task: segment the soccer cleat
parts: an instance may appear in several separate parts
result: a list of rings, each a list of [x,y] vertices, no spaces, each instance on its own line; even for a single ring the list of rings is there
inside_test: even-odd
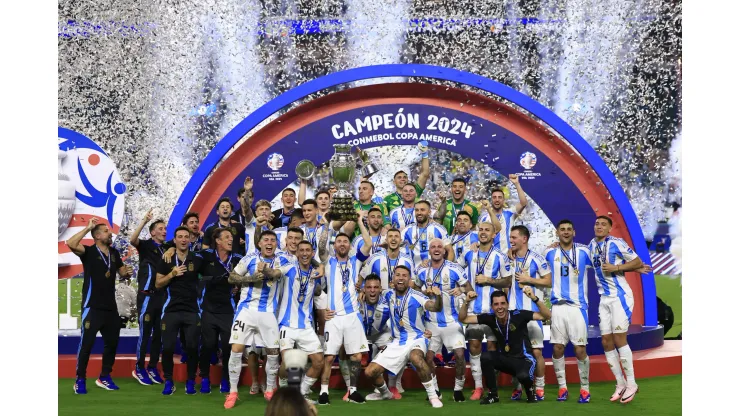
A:
[[[442,401],[437,397],[429,400],[433,408],[442,408],[443,406],[443,405]]]
[[[511,395],[511,400],[513,400],[517,401],[521,399],[522,395],[522,389],[514,389]]]
[[[220,386],[220,392],[223,393],[229,393],[230,391],[230,381],[227,379],[223,380],[222,379]]]
[[[265,391],[263,395],[264,398],[268,401],[270,401],[272,399],[274,392],[275,391]]]
[[[230,392],[227,396],[225,401],[224,406],[225,409],[229,409],[234,407],[236,402],[238,399],[238,393],[236,392]]]
[[[473,393],[470,398],[470,400],[474,400],[473,401],[481,399],[483,394],[483,389],[481,388],[477,388],[475,389],[474,389]]]
[[[453,391],[453,398],[455,402],[464,402],[465,400],[465,398],[462,390],[457,390]]]
[[[187,380],[186,383],[186,394],[189,395],[193,395],[197,393],[195,387],[195,380]]]
[[[321,393],[319,397],[318,405],[329,405],[330,403],[328,393]]]
[[[348,389],[342,399],[344,402],[348,402],[350,393],[349,394],[349,390]]]
[[[620,403],[628,403],[632,401],[639,390],[638,386],[636,384],[632,386],[628,386],[623,393],[621,398]]]
[[[617,385],[614,394],[611,396],[610,401],[613,402],[620,400],[625,392],[626,388],[626,386],[621,385]]]
[[[119,388],[113,381],[109,375],[106,376],[101,376],[96,380],[96,384],[97,386],[107,390],[119,390]]]
[[[590,401],[591,396],[589,391],[588,391],[581,389],[578,401],[578,403],[584,404],[582,403],[589,403]]]
[[[536,403],[537,401],[536,395],[533,390],[535,389],[530,388],[525,391],[527,398],[526,402],[529,403]]]
[[[149,367],[151,368],[147,368],[147,372],[152,382],[156,384],[160,384],[164,383],[164,382],[156,368],[153,368]]]
[[[436,367],[440,367],[444,366],[444,359],[442,355],[440,354],[436,354],[433,359],[433,361]]]
[[[383,400],[383,398],[381,394],[377,392],[375,392],[368,394],[365,399],[367,400],[365,401],[378,401]]]
[[[163,391],[162,392],[163,395],[172,395],[176,390],[176,388],[173,382],[174,381],[167,379],[169,380],[165,380],[164,387]]]
[[[544,389],[536,389],[535,394],[535,399],[538,401],[544,401],[545,397],[545,394]]]
[[[74,385],[74,390],[75,394],[87,394],[86,384],[86,380],[81,378],[77,378]]]
[[[354,392],[350,394],[347,401],[351,403],[363,404],[366,400],[358,390],[355,390]]]
[[[202,378],[201,382],[200,393],[203,394],[210,394],[211,392],[211,387],[209,378]]]
[[[486,405],[496,403],[500,402],[499,401],[498,393],[489,391],[488,395],[484,398],[483,398],[478,402],[482,405]],[[482,393],[482,389],[480,389],[481,391]]]
[[[405,392],[405,391],[402,386],[401,381],[399,378],[396,383],[396,387],[399,393],[402,394]]]
[[[250,389],[250,394],[253,395],[260,394],[258,393],[264,392],[264,391],[260,385],[261,384],[253,384]]]
[[[400,391],[397,387],[392,387],[394,388],[389,388],[389,390],[393,396],[393,399],[396,400],[400,400],[402,397],[402,395]]]
[[[133,376],[140,384],[145,385],[152,385],[153,383],[146,371],[143,370],[137,367],[132,373]]]
[[[557,401],[566,401],[568,398],[568,392],[567,388],[560,388],[558,394]]]

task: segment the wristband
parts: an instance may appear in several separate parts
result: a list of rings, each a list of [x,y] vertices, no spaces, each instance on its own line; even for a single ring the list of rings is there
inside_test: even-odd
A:
[[[534,303],[538,303],[540,301],[539,297],[537,297],[534,299],[533,300]]]
[[[426,152],[424,152],[420,155],[422,155],[422,158],[428,158],[429,156],[428,151]]]

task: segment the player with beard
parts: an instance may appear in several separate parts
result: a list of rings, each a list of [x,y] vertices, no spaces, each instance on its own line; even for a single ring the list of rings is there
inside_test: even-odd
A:
[[[489,350],[482,354],[481,358],[483,371],[489,392],[485,398],[481,399],[480,404],[485,405],[499,402],[495,371],[497,370],[511,375],[526,388],[527,403],[533,403],[537,400],[533,391],[533,381],[536,364],[536,360],[533,356],[533,349],[529,337],[530,332],[528,328],[533,320],[539,322],[549,319],[551,315],[544,302],[534,294],[534,290],[530,286],[525,286],[522,292],[538,309],[538,313],[528,310],[512,310],[506,299],[506,295],[503,291],[497,290],[493,292],[491,300],[494,314],[484,314],[478,315],[468,314],[470,302],[477,298],[476,292],[469,292],[459,310],[459,321],[468,324],[478,324],[488,326],[498,341],[498,348],[494,350]]]
[[[649,272],[651,267],[644,267],[643,262],[624,240],[609,235],[613,224],[611,218],[604,216],[598,216],[594,228],[595,237],[589,244],[590,257],[595,271],[597,286],[600,294],[599,315],[599,325],[602,338],[602,343],[608,363],[617,381],[616,391],[609,400],[624,403],[631,402],[638,391],[638,386],[635,381],[632,352],[627,340],[627,333],[631,320],[634,301],[631,289],[623,273],[632,271]],[[627,380],[622,376],[622,369]]]
[[[89,359],[98,332],[100,332],[104,342],[102,369],[96,385],[107,390],[118,390],[110,375],[115,361],[116,350],[120,334],[120,319],[115,298],[115,273],[123,278],[134,274],[131,266],[124,265],[120,255],[116,249],[112,247],[112,233],[106,224],[98,224],[97,218],[91,218],[88,225],[68,240],[67,245],[81,260],[83,267],[82,307],[80,343],[77,360],[77,377],[74,387],[75,394],[87,394],[86,385],[86,372]],[[95,244],[88,246],[82,245],[81,241],[89,232]]]
[[[137,309],[139,313],[139,338],[137,344],[137,361],[135,369],[132,374],[137,381],[144,385],[159,384],[163,382],[157,369],[161,350],[161,317],[164,300],[164,291],[155,291],[156,277],[156,266],[161,260],[165,250],[164,245],[166,234],[166,223],[160,219],[153,222],[149,227],[150,239],[138,239],[143,227],[153,218],[152,210],[149,210],[142,221],[132,233],[130,242],[137,250],[139,254],[139,265],[137,277],[139,291],[137,295]],[[145,370],[146,353],[151,340],[150,360]]]
[[[455,233],[449,237],[449,243],[445,247],[447,260],[455,262],[460,256],[474,244],[479,242],[478,232],[472,230],[472,218],[466,210],[458,212],[455,224]]]
[[[553,346],[552,360],[554,369],[559,386],[558,401],[565,401],[568,397],[565,370],[564,348],[568,342],[572,343],[577,360],[581,384],[579,403],[590,403],[589,382],[589,359],[586,353],[586,348],[588,337],[588,295],[587,268],[592,267],[588,247],[574,242],[575,232],[571,220],[561,220],[557,225],[558,247],[550,248],[544,255],[553,273],[551,298],[552,310],[551,335],[550,341]]]
[[[300,213],[301,209],[295,207],[296,197],[295,191],[291,188],[286,188],[282,191],[281,198],[283,208],[272,211],[273,217],[271,224],[273,229],[289,226],[293,214],[296,212]]]
[[[181,221],[181,225],[186,227],[191,231],[189,249],[192,251],[200,251],[202,248],[204,233],[200,231],[199,222],[199,214],[195,212],[187,212]],[[165,246],[175,248],[174,239],[167,242]]]
[[[200,325],[198,294],[199,273],[202,265],[202,256],[198,253],[189,250],[190,240],[190,229],[180,226],[175,231],[175,237],[176,251],[172,259],[159,262],[157,267],[156,286],[158,290],[166,290],[167,295],[162,314],[162,363],[165,381],[162,395],[172,395],[175,391],[173,376],[174,365],[173,358],[177,336],[183,329],[184,335],[184,347],[190,357],[197,357]],[[187,371],[186,394],[196,394],[195,387],[195,378],[198,364],[197,359],[187,360]]]
[[[450,351],[454,351],[456,362],[456,377],[453,395],[456,402],[465,401],[463,390],[466,366],[465,359],[465,338],[463,329],[458,321],[455,298],[472,290],[471,286],[462,268],[456,263],[446,261],[444,243],[440,238],[431,239],[429,252],[431,260],[428,267],[420,266],[416,268],[416,286],[422,288],[421,292],[430,297],[433,286],[441,290],[443,307],[441,311],[427,314],[428,328],[433,333],[427,353],[427,362],[432,370],[432,380],[436,390],[439,391],[435,372],[434,357],[436,353],[440,353],[443,345]]]
[[[427,200],[420,200],[415,204],[416,220],[417,222],[405,228],[402,232],[403,239],[405,243],[408,254],[412,256],[415,265],[418,266],[425,260],[429,259],[429,243],[432,239],[437,238],[442,239],[448,245],[448,234],[443,226],[435,222],[430,221],[431,206]]]
[[[253,222],[254,217],[254,213],[251,206],[254,197],[253,186],[253,180],[249,177],[245,177],[244,186],[238,190],[237,199],[240,204],[239,210],[232,216],[232,220],[239,223],[246,228],[250,224]],[[249,240],[246,238],[247,244],[249,244]]]
[[[224,228],[231,232],[235,245],[234,252],[244,255],[246,248],[246,234],[244,226],[232,220],[233,205],[231,201],[227,196],[218,200],[217,207],[218,220],[208,225],[205,229],[202,247],[206,249],[210,248],[213,244],[213,231],[217,228]]]
[[[506,253],[510,245],[509,241],[511,228],[515,219],[521,214],[528,203],[527,197],[520,184],[519,177],[515,174],[510,174],[509,179],[515,186],[519,200],[518,204],[513,209],[509,208],[505,209],[505,196],[502,189],[493,189],[491,198],[492,210],[488,205],[482,206],[482,211],[480,221],[492,221],[494,216],[501,225],[500,230],[494,239],[494,248]]]
[[[383,227],[383,215],[380,209],[374,207],[367,211],[367,221],[368,231],[371,237],[372,242],[370,254],[373,254],[379,251],[384,240],[384,236],[382,235]],[[355,254],[364,244],[364,239],[360,236],[356,236],[352,243],[351,254]]]
[[[386,232],[384,250],[380,250],[373,254],[365,263],[359,274],[364,278],[371,274],[379,276],[382,290],[390,289],[393,276],[393,271],[399,263],[413,270],[413,259],[403,251],[401,249],[402,238],[401,233],[398,229],[392,228]]]
[[[452,180],[451,189],[452,199],[442,199],[440,206],[435,215],[434,220],[443,225],[449,236],[454,232],[458,213],[465,210],[470,215],[473,227],[477,225],[479,217],[479,212],[477,207],[470,201],[465,198],[466,190],[466,181],[462,178],[456,178]]]
[[[242,297],[237,309],[230,338],[232,351],[229,363],[230,392],[224,405],[225,408],[232,408],[238,398],[238,383],[241,371],[241,362],[246,340],[259,336],[264,342],[267,354],[265,399],[270,400],[273,394],[278,367],[279,341],[279,332],[275,312],[278,306],[278,293],[279,281],[285,273],[294,263],[282,255],[276,255],[277,241],[275,233],[269,230],[261,233],[259,243],[260,252],[245,256],[230,274],[229,283],[242,285]]]
[[[390,216],[391,226],[398,229],[401,229],[414,223],[415,221],[415,212],[414,208],[417,197],[417,191],[414,185],[408,183],[403,186],[400,194],[401,196],[401,203],[390,212]]]
[[[365,244],[359,249],[356,255],[350,256],[350,245],[349,236],[340,232],[335,239],[335,247],[336,256],[329,257],[325,245],[319,243],[320,257],[326,264],[326,275],[322,282],[328,294],[329,304],[326,314],[325,337],[325,357],[321,383],[320,405],[329,405],[328,388],[332,365],[342,346],[350,357],[350,380],[348,401],[355,403],[362,403],[366,400],[357,389],[362,353],[368,351],[367,341],[359,315],[358,292],[355,285],[361,285],[362,277],[358,275],[363,261],[367,259],[371,248],[371,239],[364,222],[365,212],[358,209],[358,223],[361,234],[365,240]],[[320,237],[323,242],[326,238],[326,232]]]
[[[491,298],[493,292],[510,287],[512,278],[512,268],[506,255],[493,247],[492,242],[495,226],[489,222],[482,222],[478,224],[479,247],[466,250],[458,259],[458,263],[466,270],[467,278],[477,295],[474,302],[470,303],[469,313],[479,315],[492,313]],[[490,328],[486,325],[468,324],[465,333],[469,347],[471,372],[475,383],[475,390],[469,399],[474,400],[480,400],[483,392],[481,360],[482,342],[484,335],[487,339],[488,350],[493,349],[493,344],[496,340]]]
[[[385,229],[390,228],[390,221],[387,208],[383,200],[377,200],[373,198],[375,190],[374,186],[371,181],[363,180],[358,187],[358,200],[353,201],[354,209],[363,211],[366,214],[364,218],[368,219],[367,216],[371,208],[376,208],[380,210]],[[355,227],[353,237],[361,235],[359,228]],[[364,226],[368,227],[367,222]]]
[[[406,202],[402,192],[407,184],[413,187],[414,199],[410,202],[413,208],[413,203],[416,197],[420,197],[422,194],[429,178],[431,173],[428,151],[428,141],[420,141],[417,145],[422,155],[421,168],[418,178],[417,183],[409,182],[407,173],[403,171],[399,171],[394,174],[393,182],[395,186],[395,192],[384,197],[384,202],[389,212],[402,205],[402,201]],[[406,225],[392,225],[397,228],[401,228]]]
[[[201,272],[202,289],[200,306],[201,320],[201,336],[202,342],[200,354],[200,373],[202,378],[200,392],[206,394],[211,393],[210,382],[210,363],[211,357],[219,347],[219,338],[222,355],[222,368],[228,368],[229,359],[231,348],[229,342],[231,324],[234,318],[235,304],[232,293],[235,286],[227,281],[231,271],[242,259],[242,255],[232,252],[233,238],[228,230],[219,227],[214,232],[215,249],[207,249],[200,252],[203,259],[203,265]],[[229,393],[229,380],[227,371],[222,371],[222,377],[220,385],[220,393]]]
[[[423,358],[430,341],[425,337],[424,318],[425,313],[435,313],[442,310],[442,294],[438,286],[432,286],[431,293],[435,300],[430,300],[427,296],[409,287],[411,271],[403,265],[398,265],[394,270],[394,277],[393,282],[394,290],[385,292],[380,303],[387,305],[390,317],[390,323],[393,339],[373,360],[365,370],[366,377],[371,380],[383,399],[388,400],[394,398],[394,394],[390,391],[382,376],[386,370],[391,374],[397,374],[404,368],[409,360],[414,367],[426,391],[430,402],[434,408],[441,408],[443,405],[436,391],[432,378],[432,370]]]
[[[514,278],[509,293],[509,310],[526,310],[539,313],[538,305],[523,293],[523,288],[530,286],[537,298],[544,297],[544,288],[551,288],[551,270],[545,258],[538,254],[529,250],[528,245],[530,234],[528,228],[522,225],[517,225],[511,228],[510,237],[511,250],[514,257]],[[544,383],[545,363],[542,354],[544,335],[541,321],[535,320],[528,323],[529,338],[534,356],[537,362],[535,384],[535,396],[538,401],[544,400]],[[514,390],[512,394],[512,400],[520,400],[522,391],[514,379]]]
[[[311,366],[306,372],[300,388],[301,392],[307,400],[312,386],[316,382],[322,371],[323,353],[321,344],[314,330],[313,313],[313,299],[315,294],[321,290],[320,282],[321,276],[311,263],[315,260],[312,245],[307,241],[299,241],[298,246],[298,262],[287,271],[283,279],[281,300],[278,318],[280,335],[280,350],[281,354],[296,347],[307,354],[311,362]],[[288,379],[284,360],[279,372],[281,379]]]

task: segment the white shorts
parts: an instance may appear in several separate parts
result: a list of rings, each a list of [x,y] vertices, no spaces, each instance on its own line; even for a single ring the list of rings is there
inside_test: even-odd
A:
[[[245,353],[249,354],[249,353],[253,352],[258,355],[264,355],[264,343],[260,335],[253,333],[245,340],[246,344]]]
[[[372,361],[385,369],[394,375],[398,374],[406,365],[409,360],[410,354],[414,349],[420,350],[425,355],[429,344],[429,339],[422,337],[415,340],[407,341],[406,345],[400,345],[398,338],[386,346]]]
[[[282,351],[290,349],[294,349],[297,345],[298,349],[310,355],[323,352],[321,344],[313,328],[299,329],[284,326],[280,328],[280,350]]]
[[[532,346],[532,348],[542,349],[544,346],[544,335],[541,321],[529,321],[527,325],[529,338]]]
[[[313,301],[314,299],[314,306],[316,309],[323,310],[327,309],[328,305],[328,297],[326,293],[322,291],[320,296],[314,296]]]
[[[631,318],[634,305],[634,298],[628,294],[621,298],[617,297],[611,297],[601,296],[599,307],[599,327],[602,335],[616,333],[626,333],[631,322]]]
[[[429,345],[428,350],[437,353],[441,352],[442,346],[443,345],[451,352],[457,348],[466,348],[465,337],[462,326],[458,323],[452,323],[445,327],[440,327],[433,323],[427,323],[427,328],[433,333]]]
[[[582,346],[587,345],[588,335],[587,315],[586,311],[576,306],[565,304],[556,304],[552,306],[552,312],[550,332],[550,344],[556,344],[567,345],[570,341],[573,345]]]
[[[368,344],[361,319],[359,313],[353,313],[345,315],[336,316],[326,322],[325,327],[325,355],[329,355],[333,356],[338,355],[341,347],[344,346],[345,352],[349,355],[369,351]]]
[[[392,333],[389,329],[381,333],[377,333],[372,336],[368,339],[369,343],[374,345],[379,348],[387,346],[392,340]]]
[[[482,341],[485,336],[487,342],[496,342],[496,338],[491,329],[488,325],[474,324],[468,324],[465,330],[465,334],[466,340],[478,340]]]
[[[230,339],[230,344],[235,344],[248,345],[257,341],[255,335],[259,335],[263,342],[259,342],[260,346],[267,348],[279,348],[279,337],[277,321],[274,313],[270,312],[260,312],[244,308],[242,308],[238,313],[232,326],[232,331]]]

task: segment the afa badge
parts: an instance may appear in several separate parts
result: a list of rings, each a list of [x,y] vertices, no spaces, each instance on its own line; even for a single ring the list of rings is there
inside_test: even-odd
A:
[[[188,266],[188,270],[189,272],[193,272],[194,270],[194,264],[192,263],[191,262]]]
[[[90,323],[89,321],[85,321],[85,324],[84,325],[85,329],[89,329],[90,327]]]
[[[510,324],[509,329],[509,330],[513,332],[514,331],[516,331],[516,326],[514,324]]]
[[[166,324],[164,323],[162,323],[161,328],[162,331],[165,331],[166,329]]]
[[[145,322],[150,322],[150,316],[149,314],[145,314],[144,319]]]

